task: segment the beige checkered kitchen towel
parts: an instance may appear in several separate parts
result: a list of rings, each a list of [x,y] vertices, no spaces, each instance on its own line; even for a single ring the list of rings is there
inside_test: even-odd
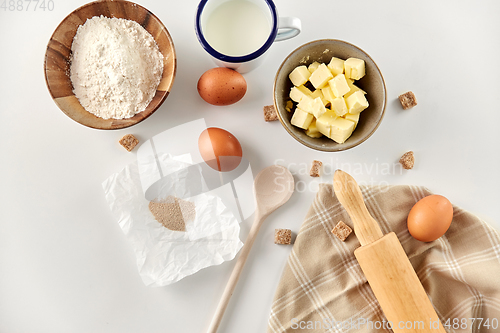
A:
[[[417,201],[431,193],[426,188],[411,186],[394,186],[390,187],[362,187],[362,192],[369,212],[379,223],[384,235],[393,230],[402,244],[434,305],[447,332],[500,332],[500,237],[498,232],[472,214],[454,206],[454,217],[450,228],[444,236],[431,243],[423,243],[412,238],[406,227],[406,218],[411,208]],[[352,252],[361,245],[352,233],[344,243],[330,232],[340,219],[353,228],[351,220],[334,195],[333,185],[321,184],[319,191],[301,227],[276,291],[269,320],[268,333],[295,332],[392,332],[384,328],[385,318]]]

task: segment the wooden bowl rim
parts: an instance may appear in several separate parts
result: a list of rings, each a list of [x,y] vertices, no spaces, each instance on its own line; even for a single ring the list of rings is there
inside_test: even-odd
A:
[[[175,48],[172,38],[168,30],[161,20],[152,12],[146,8],[134,2],[125,0],[96,0],[80,6],[65,16],[57,26],[51,36],[47,45],[44,60],[44,74],[47,87],[52,98],[58,107],[63,113],[76,122],[84,126],[91,128],[103,130],[114,130],[126,128],[137,124],[148,118],[150,116],[160,107],[168,96],[175,80],[177,69],[177,60]],[[162,32],[164,32],[171,47],[171,53],[172,57],[173,69],[169,77],[161,80],[159,85],[160,87],[163,80],[168,80],[171,82],[162,90],[156,89],[156,92],[162,92],[161,98],[157,102],[155,107],[150,110],[147,114],[143,114],[140,118],[134,121],[132,119],[138,115],[143,113],[144,111],[138,113],[131,118],[119,119],[104,119],[89,113],[99,121],[101,120],[109,125],[100,127],[77,120],[73,117],[57,103],[50,85],[47,66],[48,54],[50,43],[60,28],[71,16],[88,7],[90,7],[102,2],[109,2],[124,3],[128,5],[138,7],[147,12],[150,16],[156,20],[161,27]],[[112,124],[117,121],[126,121],[119,125],[114,125]],[[100,14],[106,17],[111,17],[104,14]],[[67,97],[75,96],[72,92],[72,95],[66,96]],[[166,56],[162,53],[164,60]],[[134,21],[142,25],[140,22]]]

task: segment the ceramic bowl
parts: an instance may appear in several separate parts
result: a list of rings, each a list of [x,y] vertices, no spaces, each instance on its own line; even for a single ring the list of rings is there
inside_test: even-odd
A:
[[[59,108],[70,118],[83,125],[93,128],[107,130],[125,128],[136,124],[144,120],[156,111],[167,97],[173,84],[176,72],[176,56],[173,42],[168,31],[159,19],[152,13],[146,9],[134,3],[120,0],[110,1],[104,0],[86,4],[69,14],[58,26],[51,37],[46,50],[44,68],[46,81],[50,94]],[[69,77],[69,61],[71,54],[71,47],[73,39],[79,26],[85,23],[87,19],[102,15],[110,18],[115,17],[136,21],[153,36],[164,58],[164,68],[162,77],[153,99],[145,110],[128,119],[102,119],[85,110],[74,95],[71,81]]]
[[[368,54],[359,48],[345,41],[325,39],[307,43],[294,50],[283,62],[277,72],[274,84],[274,103],[280,122],[288,133],[295,139],[307,147],[321,151],[333,152],[347,150],[360,144],[366,140],[375,132],[382,120],[386,105],[386,89],[383,77],[376,64]],[[293,85],[289,79],[290,72],[299,65],[309,65],[315,61],[328,64],[333,56],[343,59],[353,57],[365,60],[366,75],[354,83],[368,93],[366,95],[370,107],[361,112],[359,122],[351,136],[344,143],[339,144],[324,136],[320,138],[312,138],[306,135],[303,129],[291,125],[292,112],[286,111],[285,106],[290,99],[289,94]]]

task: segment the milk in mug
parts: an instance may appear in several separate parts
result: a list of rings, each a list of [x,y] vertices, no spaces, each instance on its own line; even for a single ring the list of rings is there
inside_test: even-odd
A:
[[[261,48],[269,37],[271,32],[271,25],[265,12],[258,5],[246,0],[232,0],[227,1],[216,7],[207,19],[204,31],[204,35],[208,43],[217,51],[225,55],[232,56],[245,56]]]

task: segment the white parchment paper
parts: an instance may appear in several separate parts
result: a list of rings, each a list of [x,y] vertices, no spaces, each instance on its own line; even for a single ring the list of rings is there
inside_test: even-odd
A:
[[[196,175],[196,168],[186,168],[190,164],[180,159],[165,155],[156,160],[152,159],[150,163],[161,163],[165,174],[174,173],[179,181],[174,183],[167,182],[160,187],[159,196],[175,195],[194,204],[196,212],[194,220],[186,222],[186,232],[169,230],[157,221],[149,209],[141,181],[147,169],[155,169],[141,166],[141,177],[137,163],[129,165],[119,172],[112,175],[102,183],[107,201],[125,235],[130,241],[135,252],[139,273],[144,283],[149,286],[164,286],[173,283],[206,267],[220,264],[225,261],[233,259],[243,244],[239,238],[239,224],[232,211],[226,207],[220,198],[210,193],[199,193],[201,174]],[[196,188],[195,195],[190,197],[190,188]]]

